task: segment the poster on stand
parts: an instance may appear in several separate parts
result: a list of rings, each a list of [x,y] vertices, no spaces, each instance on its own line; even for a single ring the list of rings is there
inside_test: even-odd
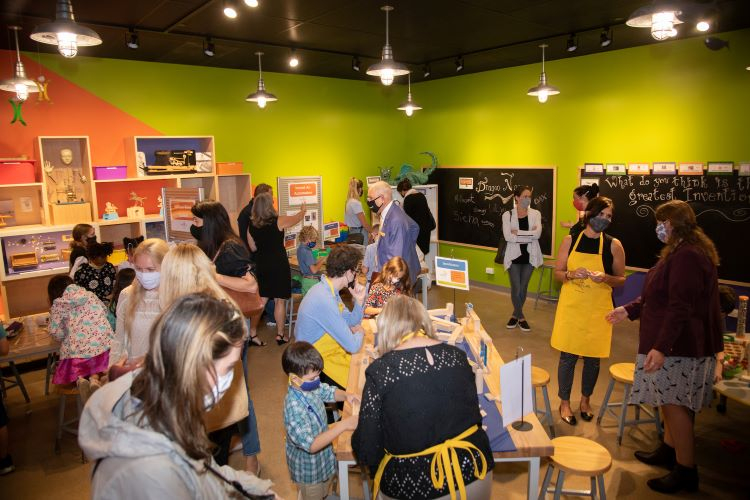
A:
[[[300,205],[304,203],[310,204],[314,204],[318,203],[318,186],[316,182],[310,181],[297,181],[288,183],[288,201],[289,205],[294,206]]]
[[[340,233],[339,228],[339,222],[330,222],[323,225],[323,240],[325,241],[334,240],[339,237]]]
[[[167,241],[189,241],[194,239],[190,232],[190,227],[193,223],[193,215],[191,209],[196,203],[203,200],[204,194],[203,188],[165,188],[162,188],[162,199],[166,213],[164,218],[165,234]]]
[[[435,256],[435,271],[436,283],[440,286],[469,291],[468,260],[456,259]]]

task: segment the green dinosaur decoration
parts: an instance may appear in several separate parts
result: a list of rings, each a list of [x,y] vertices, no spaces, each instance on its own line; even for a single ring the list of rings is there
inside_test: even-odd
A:
[[[404,179],[408,179],[412,185],[421,185],[427,183],[429,176],[438,166],[438,160],[435,154],[431,152],[426,151],[419,153],[431,157],[431,165],[428,167],[421,167],[420,171],[416,171],[413,166],[407,164],[403,164],[400,169],[399,174],[392,180],[391,173],[392,167],[380,167],[381,179],[394,186]]]

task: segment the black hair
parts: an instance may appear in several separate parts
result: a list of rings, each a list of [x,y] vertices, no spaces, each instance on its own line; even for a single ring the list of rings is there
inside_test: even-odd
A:
[[[259,183],[256,187],[254,191],[253,196],[256,197],[264,193],[272,193],[273,189],[269,184],[263,183]]]
[[[55,275],[49,280],[47,289],[48,293],[48,297],[50,305],[58,298],[61,297],[68,286],[74,283],[73,279],[69,275],[65,274]]]
[[[112,254],[114,250],[114,246],[112,242],[92,242],[88,244],[87,243],[86,252],[88,259],[94,259],[102,257],[106,258],[107,257]]]
[[[198,245],[210,259],[213,259],[224,241],[231,240],[241,241],[232,228],[227,211],[221,203],[211,200],[208,200],[197,203],[191,207],[192,214],[203,221],[200,240],[198,241]]]
[[[312,344],[303,341],[299,341],[290,344],[285,350],[282,355],[282,368],[287,375],[293,374],[299,377],[302,377],[312,371],[322,371],[324,366],[324,362],[322,357]]]
[[[588,224],[591,219],[599,215],[605,208],[611,207],[614,211],[614,205],[613,201],[609,198],[601,196],[597,196],[589,201],[587,205],[585,210],[585,214],[583,218],[583,222],[584,226]]]
[[[597,182],[589,185],[583,185],[579,186],[574,189],[574,194],[578,196],[585,196],[589,201],[597,197],[599,193],[599,188]]]
[[[403,193],[410,190],[412,188],[412,184],[408,178],[404,178],[399,182],[397,186],[397,190],[399,193]]]
[[[728,314],[732,312],[736,307],[738,299],[736,292],[733,288],[726,285],[721,285],[718,287],[719,293],[719,297],[720,307],[722,314]]]
[[[513,195],[516,197],[520,197],[524,191],[529,190],[527,191],[533,192],[533,188],[531,186],[525,185],[516,185],[513,190]]]
[[[131,238],[125,237],[123,239],[123,246],[125,249],[127,254],[127,251],[129,247],[133,249],[134,250],[138,245],[144,241],[144,235],[143,237],[142,235],[135,238]]]
[[[117,303],[122,290],[130,285],[134,281],[136,274],[135,270],[131,268],[123,268],[118,271],[115,277],[113,290],[110,305],[112,306],[112,310],[116,310]]]
[[[356,270],[357,266],[362,260],[362,255],[360,251],[349,245],[341,245],[333,248],[326,260],[326,266],[327,276],[335,278],[340,277],[350,270]]]

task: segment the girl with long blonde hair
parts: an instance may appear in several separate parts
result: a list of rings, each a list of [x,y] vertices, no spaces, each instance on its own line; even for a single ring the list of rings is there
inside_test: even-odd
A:
[[[410,271],[406,262],[403,258],[397,256],[392,258],[385,264],[377,277],[373,280],[368,297],[365,303],[365,315],[374,316],[380,313],[386,302],[394,295],[411,295],[412,289],[410,275]]]
[[[368,236],[373,232],[372,227],[365,217],[361,201],[363,193],[363,185],[362,181],[354,177],[349,180],[347,198],[345,206],[345,222],[349,229],[349,234],[361,234]],[[365,237],[365,244],[369,238]]]

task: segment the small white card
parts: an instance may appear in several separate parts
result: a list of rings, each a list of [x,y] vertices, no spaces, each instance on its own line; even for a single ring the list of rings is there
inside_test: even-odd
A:
[[[606,171],[607,175],[626,175],[626,165],[623,163],[607,163],[606,166]]]
[[[750,176],[750,163],[740,163],[738,166],[738,175],[741,176],[745,177],[746,176]]]
[[[709,174],[716,174],[731,175],[733,172],[734,166],[733,162],[709,162],[707,166],[707,170]]]
[[[703,163],[697,162],[687,162],[683,163],[679,163],[678,172],[681,175],[703,175]]]
[[[628,173],[631,175],[648,175],[650,172],[649,163],[630,163],[628,166]]]
[[[653,162],[653,174],[658,175],[676,175],[676,166],[675,162]]]
[[[473,184],[474,180],[473,177],[459,177],[458,181],[459,183],[459,189],[464,190],[473,190],[474,186]]]
[[[584,163],[584,173],[589,174],[600,174],[604,173],[604,165],[601,163]]]

